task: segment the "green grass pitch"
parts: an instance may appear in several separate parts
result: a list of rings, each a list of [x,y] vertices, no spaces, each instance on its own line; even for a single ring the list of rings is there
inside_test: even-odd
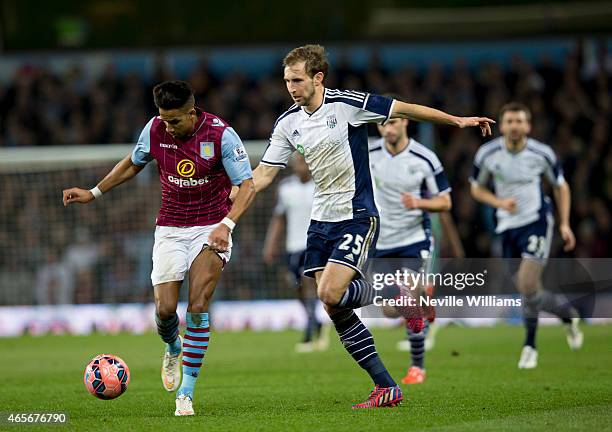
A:
[[[463,431],[544,430],[551,432],[570,430],[612,431],[612,326],[585,326],[585,345],[581,351],[569,352],[562,327],[546,327],[539,330],[539,368],[522,372],[516,369],[523,333],[519,327],[500,326],[491,328],[443,328],[438,334],[436,346],[426,357],[428,378],[425,384],[405,389],[406,400],[399,408],[353,411],[350,404],[364,400],[372,387],[365,372],[356,366],[333,334],[330,350],[322,353],[294,354],[293,346],[300,336],[298,332],[268,332],[212,333],[211,348],[206,356],[204,370],[196,388],[195,403],[196,417],[174,418],[174,395],[162,389],[159,373],[163,347],[156,334],[75,337],[71,336],[28,337],[0,340],[0,358],[2,378],[0,382],[0,411],[5,415],[10,412],[66,412],[69,416],[68,425],[36,426],[36,430],[189,431],[299,431],[436,430]],[[82,380],[85,364],[98,353],[112,353],[124,358],[131,370],[131,383],[126,393],[114,401],[98,400],[87,393]],[[407,354],[395,351],[395,344],[403,335],[402,328],[374,330],[378,350],[393,376],[399,381],[407,366]],[[1,430],[15,430],[23,428],[2,423]]]

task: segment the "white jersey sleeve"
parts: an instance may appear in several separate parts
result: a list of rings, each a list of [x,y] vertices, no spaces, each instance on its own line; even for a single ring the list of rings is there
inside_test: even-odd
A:
[[[554,151],[549,147],[547,146],[543,148],[545,152],[543,162],[545,165],[543,168],[543,173],[552,186],[557,187],[561,186],[565,181],[562,168],[560,163]]]
[[[278,130],[275,130],[271,136],[269,144],[264,153],[261,160],[261,164],[283,168],[285,168],[290,157],[294,150],[293,146],[290,143]]]
[[[300,109],[296,104],[278,118],[273,128],[268,147],[266,149],[261,159],[261,164],[270,166],[274,166],[282,168],[286,167],[289,158],[295,149],[291,143],[289,137],[291,132],[287,130],[287,123],[286,118]]]
[[[474,158],[472,175],[469,180],[473,183],[483,186],[487,184],[491,175],[491,171],[487,162],[487,158],[492,154],[496,152],[501,144],[500,143],[500,138],[491,141],[481,146],[476,153]]]

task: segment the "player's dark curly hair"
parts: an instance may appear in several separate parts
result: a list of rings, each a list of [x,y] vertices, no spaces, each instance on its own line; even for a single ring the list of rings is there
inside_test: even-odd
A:
[[[155,105],[159,108],[166,110],[176,109],[181,108],[188,104],[192,106],[194,105],[195,101],[193,90],[188,82],[177,80],[172,81],[166,81],[159,84],[154,87],[153,92]]]
[[[311,44],[296,48],[289,52],[285,57],[283,61],[283,66],[291,66],[298,62],[305,61],[305,71],[309,77],[313,77],[317,73],[321,71],[326,78],[329,68],[329,64],[325,50],[323,46],[316,44]]]

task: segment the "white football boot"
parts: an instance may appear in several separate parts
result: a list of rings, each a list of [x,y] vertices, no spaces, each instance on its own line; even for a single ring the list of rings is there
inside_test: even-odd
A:
[[[580,318],[572,318],[571,323],[566,326],[567,336],[567,341],[568,345],[571,350],[577,350],[581,348],[583,344],[584,336],[583,332],[580,330],[579,326]]]
[[[176,399],[176,405],[175,416],[189,416],[194,415],[194,412],[192,404],[192,400],[189,396],[185,395],[179,395]]]
[[[519,362],[518,363],[518,369],[532,369],[537,367],[537,361],[538,355],[537,351],[532,347],[528,345],[525,345],[522,350]]]
[[[169,392],[175,391],[179,388],[181,380],[181,366],[180,357],[181,353],[174,355],[170,354],[166,349],[164,356],[161,371],[161,377],[164,388]],[[182,339],[179,335],[179,340],[182,347]]]

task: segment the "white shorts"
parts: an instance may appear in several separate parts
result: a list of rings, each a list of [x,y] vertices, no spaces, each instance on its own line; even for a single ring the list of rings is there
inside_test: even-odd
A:
[[[153,268],[151,278],[153,286],[166,282],[175,281],[183,281],[193,262],[208,242],[209,235],[218,224],[206,226],[182,227],[157,226],[155,230],[155,240],[152,257],[153,263]],[[228,251],[218,254],[224,264],[230,261],[232,241],[230,234]]]

